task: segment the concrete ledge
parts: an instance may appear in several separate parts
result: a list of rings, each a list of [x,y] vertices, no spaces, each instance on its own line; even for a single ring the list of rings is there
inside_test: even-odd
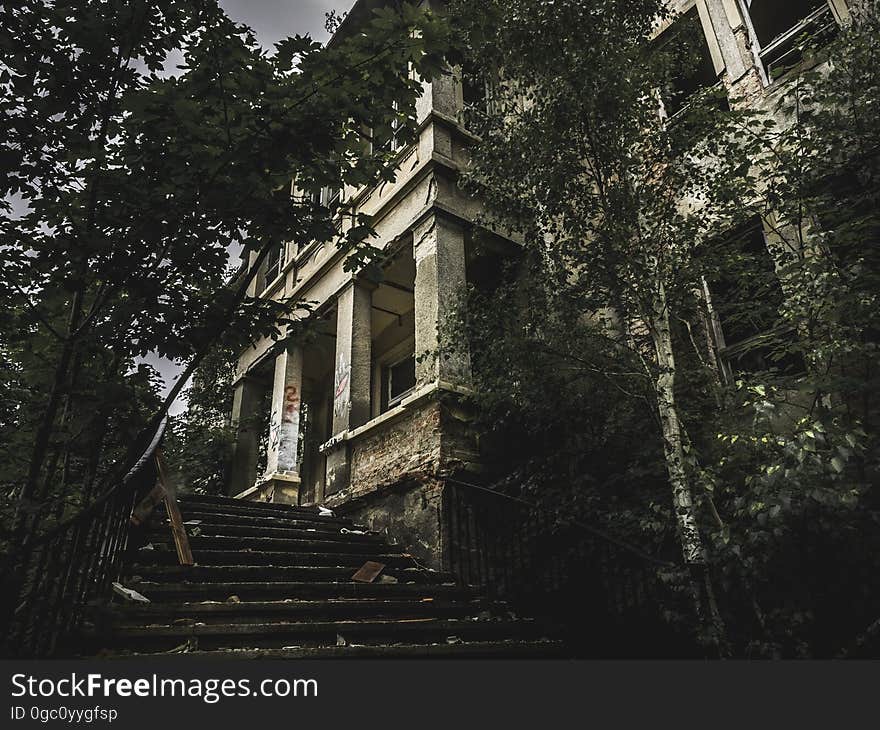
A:
[[[468,396],[474,393],[473,389],[468,386],[441,381],[437,381],[421,387],[395,407],[372,419],[360,427],[337,434],[319,447],[319,453],[326,454],[342,443],[356,440],[400,419],[413,409],[419,406],[424,402],[446,393]]]
[[[258,486],[255,485],[235,495],[233,495],[233,499],[250,500],[253,495],[260,495],[260,490]]]

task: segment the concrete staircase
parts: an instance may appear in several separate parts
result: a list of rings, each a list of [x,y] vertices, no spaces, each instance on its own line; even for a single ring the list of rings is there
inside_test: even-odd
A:
[[[147,544],[125,568],[124,584],[150,599],[150,604],[120,600],[96,610],[91,650],[102,655],[173,653],[189,656],[273,657],[302,658],[413,656],[558,656],[561,646],[532,621],[516,617],[499,604],[490,604],[451,576],[423,568],[399,546],[388,542],[385,537],[356,527],[347,519],[319,515],[317,509],[237,500],[222,497],[182,496],[179,504],[188,529],[196,566],[179,566],[165,514],[158,510],[150,524]],[[387,565],[374,583],[358,583],[351,577],[368,559]]]

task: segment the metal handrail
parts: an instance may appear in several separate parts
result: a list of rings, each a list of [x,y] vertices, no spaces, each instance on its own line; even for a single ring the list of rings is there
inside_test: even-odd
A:
[[[462,583],[480,588],[490,600],[499,599],[533,613],[559,614],[554,617],[566,623],[566,608],[589,595],[588,607],[595,619],[617,625],[632,621],[648,624],[658,620],[659,595],[664,592],[661,571],[681,568],[680,564],[661,559],[602,530],[574,519],[568,519],[560,526],[554,512],[519,497],[447,476],[442,501],[444,516],[443,539],[443,566]],[[556,596],[553,602],[545,599],[550,595]]]
[[[161,421],[153,438],[145,451],[119,482],[109,488],[86,507],[49,530],[45,533],[34,538],[20,546],[12,546],[9,552],[4,558],[4,564],[13,559],[18,554],[47,542],[76,523],[84,520],[90,516],[95,514],[100,507],[132,481],[153,457],[164,436],[167,425],[167,415]]]
[[[4,561],[3,581],[4,615],[6,622],[4,654],[15,656],[50,656],[82,627],[86,603],[93,598],[108,596],[122,564],[122,557],[128,547],[131,513],[144,491],[152,487],[158,474],[158,452],[167,424],[167,417],[162,419],[145,450],[123,476],[78,513],[19,546],[13,546]]]
[[[648,562],[664,567],[676,567],[675,563],[652,556],[644,550],[610,534],[600,529],[570,518],[567,523],[574,526],[624,550]],[[486,487],[481,486],[449,477],[447,481],[514,502],[521,504],[535,510],[548,512],[550,511],[536,503]]]

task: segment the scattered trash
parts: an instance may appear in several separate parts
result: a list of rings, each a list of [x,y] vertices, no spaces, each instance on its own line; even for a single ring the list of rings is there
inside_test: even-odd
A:
[[[396,584],[399,582],[397,578],[393,576],[385,575],[381,575],[378,580],[378,583],[385,584]]]
[[[352,530],[343,527],[339,530],[342,534],[365,535],[366,533],[365,531],[356,529]]]
[[[164,653],[168,654],[181,653],[187,653],[198,649],[198,642],[196,637],[189,637],[186,642]]]
[[[150,551],[155,550],[155,546],[151,543],[147,543],[147,544],[139,548],[140,551]]]
[[[327,508],[322,506],[318,506],[318,515],[324,517],[334,517],[335,515],[333,511]]]
[[[114,592],[128,600],[143,603],[149,603],[152,601],[140,593],[132,589],[127,588],[118,582],[113,582],[112,587]]]
[[[336,638],[336,646],[338,647],[347,645],[347,641],[345,639],[342,635],[337,633]]]
[[[226,599],[226,603],[241,603],[241,598],[236,595],[231,595]]]
[[[446,637],[446,643],[449,644],[456,644],[461,643],[462,640],[457,636],[450,636]]]
[[[387,565],[374,561],[366,561],[356,572],[351,579],[354,581],[364,583],[372,583]]]

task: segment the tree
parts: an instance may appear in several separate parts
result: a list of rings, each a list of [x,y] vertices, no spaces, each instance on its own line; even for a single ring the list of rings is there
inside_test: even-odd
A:
[[[205,494],[221,494],[225,485],[234,435],[230,420],[237,353],[232,349],[218,345],[212,349],[195,372],[191,383],[186,392],[187,408],[184,413],[171,419],[165,445],[166,460],[182,486],[189,491]]]
[[[679,46],[657,48],[650,43],[656,18],[669,17],[664,3],[548,3],[526,1],[475,16],[468,35],[480,68],[498,69],[499,92],[475,127],[483,142],[478,148],[471,176],[475,188],[487,199],[490,214],[504,210],[503,223],[523,233],[524,244],[539,252],[532,260],[542,276],[545,269],[583,314],[611,310],[624,331],[617,346],[635,355],[646,378],[658,420],[682,553],[702,587],[702,609],[717,634],[719,621],[706,568],[705,540],[698,527],[691,479],[687,472],[687,445],[676,388],[677,367],[672,324],[682,302],[692,298],[692,283],[680,275],[693,254],[695,242],[705,238],[716,220],[727,213],[744,151],[728,133],[732,119],[705,103],[691,104],[681,121],[671,125],[659,111],[658,91],[671,86],[682,60]],[[700,163],[709,155],[712,165]],[[535,34],[549,42],[535,42]],[[620,373],[605,372],[613,380]]]
[[[860,426],[850,425],[826,443],[801,460],[806,470],[784,471],[767,459],[781,441],[778,458],[797,461],[809,425],[790,418],[793,375],[787,364],[797,352],[808,354],[812,369],[796,385],[817,404],[842,393],[818,373],[844,375],[837,355],[829,370],[829,347],[844,349],[850,383],[860,393],[868,381],[853,375],[855,343],[874,325],[866,310],[876,283],[858,266],[863,283],[851,289],[805,269],[828,264],[801,247],[803,276],[781,273],[787,305],[762,296],[778,273],[757,269],[748,252],[735,252],[722,235],[756,213],[815,210],[806,200],[807,180],[830,182],[832,169],[840,170],[841,144],[862,171],[871,136],[859,132],[877,86],[866,66],[875,52],[868,24],[840,34],[830,73],[805,71],[791,93],[809,97],[809,114],[796,116],[795,124],[778,124],[731,99],[730,110],[710,88],[678,99],[670,90],[686,88],[695,50],[680,30],[674,43],[653,40],[656,18],[670,18],[662,2],[487,2],[485,12],[457,5],[477,73],[464,80],[471,88],[488,80],[489,103],[473,105],[467,117],[478,138],[465,184],[487,202],[486,226],[518,233],[525,251],[519,280],[471,302],[465,313],[484,414],[515,430],[536,413],[583,409],[584,419],[534,458],[544,465],[572,458],[572,450],[583,448],[586,476],[562,482],[552,467],[548,476],[585,492],[558,499],[564,485],[550,492],[564,506],[579,501],[594,505],[591,514],[637,543],[662,550],[671,523],[676,525],[682,564],[689,568],[699,621],[690,627],[720,652],[829,653],[829,646],[806,637],[808,621],[793,625],[812,599],[801,594],[782,600],[774,585],[794,554],[814,555],[821,539],[784,526],[781,481],[806,496],[813,488],[843,508],[825,512],[822,535],[859,528],[859,538],[825,542],[854,553],[873,514],[855,509],[854,477],[865,463]],[[728,383],[716,360],[704,293],[707,283],[743,270],[735,315],[740,321],[788,318],[765,337],[770,364],[759,375]],[[629,435],[595,438],[608,421],[631,425],[646,403],[654,418],[641,420],[644,443],[628,463],[651,467],[653,443],[661,450],[671,504],[658,501],[656,482],[623,489],[618,479],[629,480],[626,454],[604,468],[589,463],[606,455],[601,442],[628,443]],[[835,335],[843,313],[853,318],[852,338]],[[777,479],[773,502],[765,490],[767,470]],[[838,73],[851,73],[849,97],[841,91]],[[589,401],[598,391],[605,410],[595,413]],[[861,229],[860,256],[872,256]],[[784,636],[786,618],[800,645]],[[602,489],[596,480],[611,479],[618,489]],[[825,206],[840,205],[840,194],[829,195]],[[546,388],[539,396],[528,392],[538,381]],[[852,398],[842,399],[838,410],[852,409]],[[772,605],[774,626],[768,627],[766,605]],[[842,461],[841,447],[852,457],[851,468]],[[805,344],[790,333],[809,333]],[[799,511],[801,523],[815,510]]]
[[[288,240],[333,239],[358,249],[371,233],[366,219],[340,229],[335,211],[290,194],[292,176],[302,189],[360,183],[390,175],[387,156],[362,154],[362,128],[370,127],[380,144],[398,121],[412,135],[412,107],[421,87],[411,70],[424,79],[442,71],[449,29],[442,21],[405,3],[376,11],[360,32],[328,48],[298,35],[280,43],[273,56],[261,52],[248,28],[232,23],[215,1],[113,2],[68,3],[33,0],[0,9],[4,58],[1,72],[3,157],[10,174],[3,180],[3,347],[10,363],[3,389],[17,398],[10,412],[17,438],[3,447],[4,476],[14,486],[16,543],[33,533],[46,515],[73,493],[85,494],[122,472],[115,460],[134,454],[136,438],[154,429],[184,382],[219,338],[232,347],[260,334],[278,334],[293,304],[246,299],[247,284],[271,249]],[[138,388],[131,375],[135,358],[151,352],[188,363],[180,382],[163,404],[130,413]],[[235,287],[226,286],[225,272],[232,243],[257,253],[257,266]],[[179,75],[159,75],[174,50],[184,55]],[[55,478],[62,467],[69,478]]]
[[[750,583],[757,629],[743,640],[748,650],[773,655],[827,655],[876,651],[879,583],[875,580],[878,536],[877,356],[878,233],[880,229],[877,129],[865,121],[880,99],[880,78],[877,71],[880,4],[868,1],[853,9],[853,21],[828,48],[815,48],[808,37],[801,42],[807,63],[796,69],[771,118],[762,120],[761,145],[755,155],[756,193],[748,200],[747,211],[769,222],[776,271],[750,272],[752,288],[771,280],[784,295],[759,347],[769,366],[739,377],[728,390],[723,418],[712,421],[713,432],[704,438],[704,467],[697,477],[712,489],[724,519],[714,535],[716,561],[729,581]],[[733,315],[748,315],[755,307],[744,300]],[[830,58],[829,67],[813,64]]]

